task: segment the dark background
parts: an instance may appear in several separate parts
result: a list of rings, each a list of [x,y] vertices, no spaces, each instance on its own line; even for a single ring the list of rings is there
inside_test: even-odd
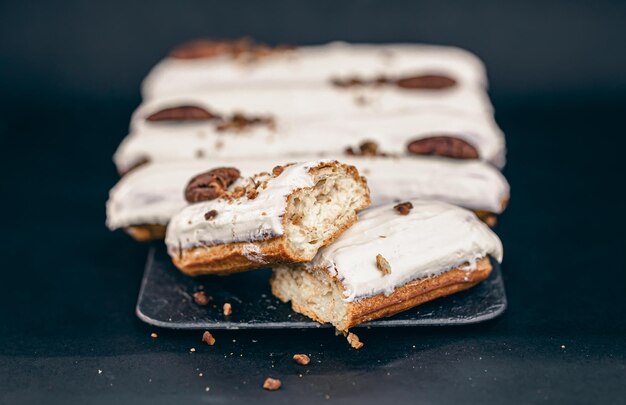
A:
[[[17,2],[0,4],[0,133],[2,137],[2,223],[0,237],[4,261],[0,281],[0,403],[111,403],[231,402],[236,400],[365,403],[397,402],[454,403],[618,403],[626,397],[626,255],[623,186],[626,108],[626,2],[599,1],[449,1],[405,2],[383,1],[177,1]],[[374,42],[409,41],[457,45],[477,53],[487,63],[498,121],[507,135],[509,163],[505,172],[512,186],[512,200],[497,229],[505,245],[504,273],[509,299],[508,313],[496,320],[470,327],[374,329],[358,333],[367,346],[356,352],[328,330],[215,332],[218,343],[212,348],[200,345],[200,333],[157,330],[159,339],[150,339],[152,329],[135,318],[134,308],[147,247],[135,243],[121,232],[111,233],[104,228],[104,201],[117,178],[110,157],[125,133],[131,111],[139,102],[139,82],[172,45],[197,36],[238,37],[246,34],[267,42],[306,44],[337,39]],[[265,393],[259,386],[268,374],[283,379],[284,390]],[[313,363],[303,370],[289,359],[296,352],[312,353]]]

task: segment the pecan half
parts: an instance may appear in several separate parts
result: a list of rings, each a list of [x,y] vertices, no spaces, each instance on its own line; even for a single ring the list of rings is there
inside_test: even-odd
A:
[[[454,86],[457,84],[456,80],[450,77],[441,75],[429,74],[431,75],[423,75],[399,78],[395,82],[398,87],[409,89],[432,89],[432,90],[449,88]]]
[[[462,159],[478,159],[478,153],[475,147],[460,139],[452,136],[434,136],[413,141],[408,144],[407,148],[410,153],[418,155],[434,155]]]
[[[170,53],[170,57],[178,59],[194,59],[215,57],[228,54],[234,54],[242,52],[248,49],[252,46],[252,41],[246,37],[238,40],[221,40],[199,39],[183,43],[173,49]]]
[[[203,201],[211,200],[219,197],[226,193],[228,187],[240,177],[240,172],[236,168],[225,167],[214,169],[204,173],[197,175],[190,180],[185,189],[185,198],[188,202],[193,203]]]
[[[210,120],[219,118],[219,116],[208,111],[202,107],[190,105],[180,106],[163,109],[152,114],[147,117],[146,120],[151,122],[170,121],[189,121]]]

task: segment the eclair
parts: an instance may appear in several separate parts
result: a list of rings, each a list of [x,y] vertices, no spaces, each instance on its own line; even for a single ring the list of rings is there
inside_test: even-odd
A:
[[[460,114],[442,110],[438,111],[420,111],[374,115],[370,114],[319,119],[288,117],[281,121],[274,121],[273,128],[256,119],[242,117],[235,126],[220,131],[212,121],[152,123],[130,133],[123,141],[114,155],[114,161],[120,173],[125,173],[144,161],[161,162],[202,158],[213,159],[246,159],[259,157],[259,150],[266,157],[280,157],[297,160],[304,156],[336,156],[348,151],[356,152],[365,142],[373,142],[378,145],[376,153],[391,156],[410,156],[433,155],[457,159],[486,161],[500,168],[504,166],[506,153],[504,136],[491,114]]]
[[[317,161],[277,166],[269,172],[263,172],[248,178],[242,178],[237,168],[219,168],[197,175],[190,180],[185,190],[186,201],[192,203],[173,216],[168,226],[165,241],[173,263],[184,273],[190,275],[213,274],[226,274],[283,263],[303,262],[312,259],[319,248],[330,243],[357,220],[357,212],[370,205],[369,191],[365,180],[359,174],[356,167],[329,160]]]
[[[142,84],[142,94],[145,99],[197,88],[209,91],[222,87],[277,87],[297,84],[347,86],[380,86],[399,87],[408,91],[416,91],[465,87],[487,87],[487,82],[484,64],[473,53],[454,47],[408,44],[395,44],[377,45],[336,42],[323,45],[294,47],[281,46],[271,47],[248,40],[196,40],[178,46],[163,60],[154,67]]]
[[[361,175],[366,177],[370,190],[370,195],[373,206],[410,199],[431,199],[450,203],[472,210],[491,226],[495,224],[496,218],[504,209],[509,199],[509,186],[503,175],[491,165],[478,161],[466,161],[429,157],[334,156],[338,160],[356,167]],[[187,205],[184,195],[186,184],[196,174],[218,167],[227,167],[235,162],[242,176],[246,177],[282,163],[283,158],[259,158],[255,159],[198,159],[184,162],[150,163],[136,169],[120,179],[117,185],[111,189],[107,203],[107,225],[111,230],[123,228],[137,240],[162,239],[165,235],[165,228],[171,217]],[[306,160],[315,160],[310,155]]]
[[[357,223],[345,232],[332,244],[320,249],[311,262],[274,265],[271,285],[273,294],[284,302],[291,302],[292,309],[322,323],[330,323],[339,331],[346,331],[353,326],[375,319],[392,315],[424,303],[471,287],[488,277],[492,269],[490,257],[501,263],[503,253],[501,243],[497,236],[471,212],[445,203],[413,200],[397,205],[392,204],[369,209],[360,214]]]

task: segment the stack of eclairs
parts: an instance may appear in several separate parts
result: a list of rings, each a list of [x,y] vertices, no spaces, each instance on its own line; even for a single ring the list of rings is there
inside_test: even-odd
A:
[[[298,312],[345,333],[357,324],[398,313],[419,304],[475,286],[490,275],[494,261],[502,262],[502,244],[491,229],[509,201],[509,184],[500,172],[505,163],[505,139],[495,120],[484,65],[474,54],[452,47],[411,44],[376,45],[337,43],[303,47],[269,46],[246,40],[197,40],[180,45],[153,68],[142,84],[143,101],[132,115],[129,131],[113,158],[122,179],[112,188],[107,205],[107,227],[126,230],[136,241],[164,240],[174,265],[187,275],[223,275],[272,267],[270,282],[273,294]]]

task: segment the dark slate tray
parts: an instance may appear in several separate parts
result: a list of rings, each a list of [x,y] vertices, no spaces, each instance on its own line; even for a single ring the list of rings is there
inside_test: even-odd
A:
[[[150,248],[136,309],[137,316],[146,323],[165,328],[186,329],[305,328],[328,327],[292,311],[290,305],[282,303],[271,294],[268,280],[272,270],[264,269],[227,276],[206,276],[193,278],[183,275],[172,264],[163,246]],[[368,322],[360,326],[388,327],[393,326],[442,325],[455,325],[477,323],[497,317],[506,310],[507,302],[499,264],[492,260],[493,270],[488,279],[471,289],[424,304],[391,317]],[[198,306],[191,295],[200,289],[214,299],[206,306]],[[222,312],[222,305],[227,302],[231,303],[233,310],[232,316],[225,317]]]

